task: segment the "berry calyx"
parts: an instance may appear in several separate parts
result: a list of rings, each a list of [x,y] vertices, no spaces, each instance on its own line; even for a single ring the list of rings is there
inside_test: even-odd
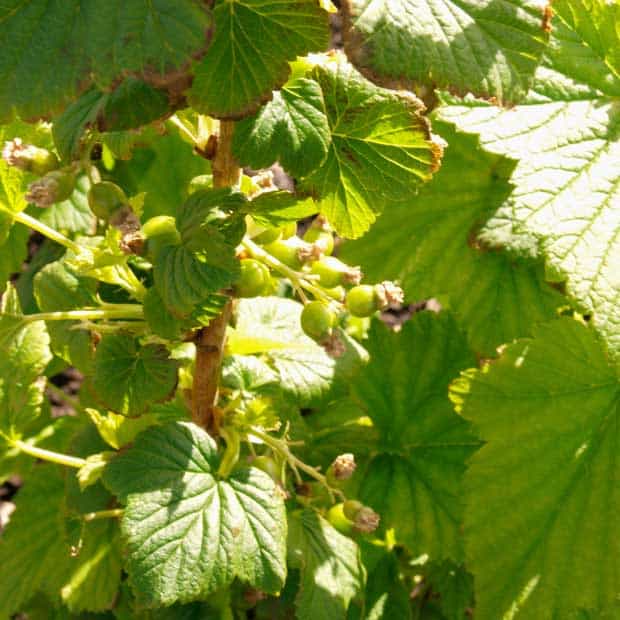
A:
[[[345,453],[336,457],[336,459],[331,463],[330,469],[333,473],[334,478],[339,481],[347,480],[351,478],[357,467],[353,453]]]
[[[404,302],[404,293],[402,289],[392,281],[385,281],[375,286],[375,293],[378,301],[379,309],[382,310],[392,307],[398,307]]]
[[[128,200],[123,190],[117,184],[107,181],[93,184],[88,191],[87,198],[89,206],[93,213],[99,218],[107,220],[115,212],[122,207],[127,204]]]
[[[76,179],[72,171],[66,169],[64,170],[53,170],[29,185],[26,200],[41,208],[45,208],[68,199],[74,191]]]
[[[319,281],[320,285],[326,288],[333,288],[342,285],[358,285],[362,276],[360,269],[357,267],[350,267],[335,257],[327,256],[319,260],[314,262],[311,268],[311,272],[319,276]]]
[[[162,248],[168,245],[179,245],[182,240],[176,226],[175,218],[171,216],[156,216],[149,219],[142,227],[142,232],[146,240],[146,252],[153,262]]]
[[[235,296],[248,298],[260,295],[265,289],[270,282],[270,274],[268,268],[262,263],[253,259],[244,259],[240,261],[240,275],[234,286]]]
[[[16,167],[22,170],[42,176],[49,172],[58,168],[59,162],[57,156],[46,149],[40,148],[33,145],[24,144],[20,138],[16,138],[6,142],[2,151],[2,159],[10,166]]]
[[[379,307],[378,300],[373,286],[369,285],[358,285],[348,291],[345,303],[348,310],[353,316],[360,317],[367,317],[372,315]]]
[[[353,530],[360,533],[373,533],[377,528],[380,521],[380,516],[369,507],[356,500],[346,500],[343,505],[343,515],[353,523]]]
[[[320,301],[312,301],[305,305],[301,314],[301,326],[304,332],[312,338],[319,341],[329,336],[336,321],[336,314],[328,308],[327,305]]]

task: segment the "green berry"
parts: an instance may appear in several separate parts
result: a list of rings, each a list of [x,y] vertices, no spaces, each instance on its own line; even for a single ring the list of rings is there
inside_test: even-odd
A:
[[[328,511],[327,518],[333,527],[343,534],[347,535],[352,533],[353,529],[353,523],[345,515],[343,511],[343,503],[339,503],[332,506]]]
[[[263,471],[269,475],[275,482],[280,482],[280,469],[275,461],[271,458],[265,455],[260,455],[255,458],[251,463],[251,467],[255,467]]]
[[[54,204],[68,199],[74,191],[76,179],[72,170],[66,168],[49,172],[38,180],[30,184],[25,198],[30,202],[42,208],[48,207]]]
[[[336,315],[322,301],[312,301],[304,306],[301,316],[301,326],[303,330],[307,335],[316,340],[320,340],[328,336],[336,321]]]
[[[209,189],[213,187],[213,175],[207,174],[203,174],[195,177],[191,179],[188,185],[188,196],[200,190],[205,189]]]
[[[335,257],[327,256],[319,260],[312,263],[311,272],[319,276],[319,282],[322,287],[331,288],[345,284],[358,284],[361,276],[359,269],[350,267]]]
[[[240,276],[234,286],[234,292],[237,297],[256,297],[262,293],[270,282],[270,274],[268,268],[262,263],[253,259],[243,259],[240,263]]]
[[[348,310],[353,316],[360,317],[366,317],[371,315],[378,309],[378,305],[375,292],[374,287],[370,285],[358,285],[349,290],[346,296],[346,306]]]
[[[127,204],[127,197],[124,191],[119,186],[112,182],[104,181],[91,186],[87,195],[88,204],[93,213],[98,217],[106,220],[116,211],[123,206]]]
[[[280,227],[281,234],[283,239],[288,239],[296,236],[297,232],[297,223],[294,221],[286,224]]]
[[[296,237],[286,240],[277,240],[265,246],[264,249],[270,254],[286,265],[293,269],[298,270],[302,267],[302,262],[299,257],[299,252],[301,240]]]
[[[331,255],[334,248],[334,240],[333,235],[331,232],[312,227],[306,231],[303,237],[304,240],[319,246],[324,255]]]
[[[147,241],[147,254],[153,262],[160,251],[164,246],[171,245],[179,245],[182,240],[176,226],[175,218],[171,216],[155,216],[147,221],[142,227],[142,231]]]

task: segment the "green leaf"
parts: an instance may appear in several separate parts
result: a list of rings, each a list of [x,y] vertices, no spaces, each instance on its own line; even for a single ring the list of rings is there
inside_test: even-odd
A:
[[[557,291],[545,283],[542,265],[532,260],[520,259],[488,248],[477,236],[481,228],[508,197],[512,188],[507,181],[514,166],[510,160],[483,152],[475,137],[455,132],[449,125],[438,122],[433,126],[449,143],[440,171],[405,206],[388,210],[362,239],[345,244],[342,249],[342,259],[352,264],[360,264],[367,279],[378,281],[385,279],[400,280],[408,300],[434,298],[454,310],[467,333],[473,349],[485,356],[493,356],[497,346],[521,336],[528,336],[535,324],[554,318],[556,309],[567,302]]]
[[[304,334],[300,324],[301,304],[291,300],[272,297],[262,297],[255,299],[241,299],[237,304],[235,330],[229,337],[227,347],[230,352],[243,355],[262,354],[278,374],[282,390],[297,400],[301,406],[311,406],[347,390],[349,381],[367,357],[365,351],[351,339],[341,334],[346,349],[344,354],[336,359],[331,357],[313,340]]]
[[[164,117],[168,113],[169,103],[165,93],[142,81],[134,78],[126,78],[112,93],[102,92],[95,88],[88,90],[72,103],[54,123],[53,129],[54,141],[59,153],[64,160],[69,160],[79,154],[79,146],[84,132],[87,128],[94,127],[99,131],[119,131],[137,128]]]
[[[0,540],[0,560],[3,576],[0,582],[0,618],[4,619],[21,610],[24,604],[39,590],[46,587],[66,561],[69,551],[64,539],[61,525],[60,514],[64,492],[64,482],[58,468],[50,466],[38,467],[38,475],[31,477],[20,491],[17,500],[17,508]]]
[[[20,272],[23,263],[26,259],[28,254],[27,243],[30,232],[26,227],[20,224],[16,224],[10,228],[4,241],[0,242],[0,294],[5,291],[6,283],[12,274]],[[3,214],[0,211],[0,230],[2,227]]]
[[[327,16],[315,0],[242,0],[224,1],[220,0],[214,10],[215,24],[215,36],[205,56],[196,68],[194,82],[189,94],[189,103],[199,112],[222,118],[238,118],[256,110],[260,104],[271,97],[271,91],[285,82],[290,72],[288,62],[309,52],[321,52],[328,46],[329,33]]]
[[[198,304],[204,303],[211,294],[231,284],[234,280],[238,271],[238,262],[235,258],[233,245],[228,247],[228,256],[222,255],[214,255],[194,252],[184,246],[164,246],[157,256],[154,266],[154,280],[156,289],[166,307],[172,314],[181,318],[189,316]],[[219,264],[212,264],[208,261],[211,257]],[[227,258],[229,263],[223,263]]]
[[[467,609],[474,609],[474,580],[472,575],[466,571],[463,566],[458,566],[452,562],[446,561],[442,563],[432,563],[425,568],[425,579],[431,586],[432,591],[439,596],[439,606],[446,620],[463,620],[467,614]]]
[[[88,278],[78,278],[63,261],[55,261],[40,269],[34,278],[33,292],[39,308],[42,312],[48,312],[72,310],[96,305],[96,296],[97,284],[95,280]],[[50,347],[55,354],[67,362],[76,365],[83,371],[88,372],[92,363],[93,347],[90,333],[82,329],[72,329],[80,323],[76,321],[48,321],[47,328],[50,338]]]
[[[220,588],[227,586],[236,578],[266,592],[276,593],[281,589],[286,576],[285,553],[286,525],[283,501],[270,477],[256,469],[238,469],[226,480],[217,479],[219,460],[216,443],[205,431],[190,423],[175,423],[149,429],[139,436],[133,447],[110,465],[104,475],[108,485],[127,503],[122,522],[122,530],[128,545],[128,569],[134,586],[147,601],[157,606],[200,599]]]
[[[149,344],[141,346],[137,340],[127,335],[105,335],[97,347],[92,383],[98,397],[105,406],[114,412],[129,416],[137,416],[146,412],[153,403],[168,400],[173,396],[177,381],[178,363],[170,358],[167,349],[162,345]]]
[[[483,97],[493,97],[500,103],[514,102],[526,94],[548,38],[543,26],[544,4],[530,0],[510,0],[500,2],[470,0],[448,1],[395,0],[389,3],[376,3],[371,0],[346,0],[345,5],[345,38],[347,54],[354,64],[373,79],[385,84],[413,90],[415,86],[438,87],[463,94],[471,92]]]
[[[280,91],[273,92],[273,99],[268,103],[254,116],[240,121],[235,127],[233,142],[233,151],[239,162],[257,169],[266,168],[278,160],[289,173],[296,177],[305,176],[320,166],[327,155],[331,139],[321,88],[316,81],[302,77],[289,80]]]
[[[320,85],[331,135],[330,149],[322,165],[303,180],[302,187],[316,196],[319,208],[340,235],[353,238],[363,235],[383,210],[405,200],[420,183],[429,180],[438,163],[440,149],[431,142],[427,119],[421,116],[422,105],[413,95],[378,88],[364,78],[339,53],[321,60],[309,75]]]
[[[173,85],[193,54],[201,53],[207,45],[212,24],[211,12],[204,3],[198,3],[193,0],[178,0],[173,7],[161,0],[146,3],[142,0],[112,0],[108,2],[83,5],[79,0],[70,0],[49,5],[47,0],[35,0],[26,4],[18,0],[11,0],[0,7],[0,21],[4,25],[0,34],[0,46],[7,51],[0,60],[0,119],[9,119],[14,108],[24,119],[43,116],[60,110],[93,82],[101,88],[109,88],[120,77],[135,75],[155,85]],[[55,62],[62,57],[63,63]]]
[[[0,431],[10,436],[19,435],[22,430],[39,415],[44,396],[45,379],[41,376],[46,366],[52,357],[49,347],[49,338],[44,321],[25,322],[20,318],[21,310],[15,289],[11,285],[3,296],[0,308],[0,387]]]
[[[545,258],[548,278],[565,282],[567,292],[583,311],[593,316],[594,323],[607,343],[611,356],[620,356],[620,282],[618,278],[617,257],[620,253],[619,169],[616,162],[620,160],[620,111],[616,100],[620,91],[617,57],[620,41],[618,34],[610,25],[618,22],[617,6],[600,1],[561,0],[553,5],[557,14],[551,48],[537,77],[537,85],[527,102],[510,110],[501,110],[473,100],[440,109],[440,117],[453,123],[461,130],[479,133],[482,146],[487,150],[511,157],[519,161],[511,178],[516,188],[482,234],[488,243],[518,250],[537,248]]]
[[[616,519],[620,498],[616,482],[620,473],[617,460],[620,381],[591,329],[566,317],[538,328],[533,339],[524,339],[508,347],[499,360],[477,371],[468,371],[453,387],[453,397],[462,415],[472,420],[485,444],[471,460],[466,479],[465,533],[467,544],[467,565],[475,575],[476,617],[482,620],[501,617],[546,619],[569,617],[581,608],[609,611],[617,600],[618,548],[620,537]]]
[[[405,324],[401,332],[395,334],[375,321],[370,332],[367,345],[371,361],[358,375],[352,387],[354,397],[359,403],[363,412],[371,419],[379,434],[375,455],[364,474],[360,489],[362,500],[380,514],[382,531],[393,528],[396,540],[406,545],[414,555],[427,554],[434,558],[451,557],[458,560],[462,555],[462,540],[459,532],[462,522],[461,482],[466,460],[478,446],[468,425],[454,413],[448,398],[448,385],[458,372],[475,364],[475,359],[469,351],[464,336],[448,313],[420,312]]]
[[[365,572],[360,560],[360,552],[355,542],[339,533],[324,519],[313,510],[307,509],[300,513],[289,515],[289,529],[288,550],[289,562],[292,567],[301,569],[301,580],[299,592],[296,599],[297,617],[301,620],[315,620],[319,618],[328,618],[332,620],[344,620],[351,600],[363,590],[365,579]]]
[[[42,211],[38,208],[32,212],[37,218],[49,226],[66,234],[73,233],[80,233],[90,235],[94,234],[98,222],[88,205],[87,194],[90,187],[90,183],[86,175],[82,175],[76,182],[76,187],[70,198],[65,201],[57,203]]]
[[[112,608],[120,585],[121,577],[121,551],[119,527],[116,519],[105,519],[84,524],[78,523],[82,543],[76,556],[67,560],[68,576],[60,590],[61,598],[71,612],[76,613],[82,611],[102,611]]]
[[[285,191],[277,191],[263,193],[249,203],[248,210],[254,220],[259,224],[266,226],[280,226],[287,223],[299,220],[317,213],[318,207],[311,198],[301,199],[297,197],[293,194]]]

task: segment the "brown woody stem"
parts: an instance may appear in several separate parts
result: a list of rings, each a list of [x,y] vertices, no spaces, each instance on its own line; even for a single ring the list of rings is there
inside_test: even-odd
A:
[[[215,407],[217,396],[220,371],[223,354],[226,331],[232,312],[232,301],[229,301],[220,315],[206,327],[197,331],[195,340],[196,348],[195,369],[192,390],[192,420],[198,425],[204,428],[212,435],[218,435],[220,422]],[[212,161],[213,182],[215,188],[230,187],[237,185],[240,178],[241,171],[232,154],[232,140],[234,129],[234,121],[221,120],[219,134],[215,155]]]

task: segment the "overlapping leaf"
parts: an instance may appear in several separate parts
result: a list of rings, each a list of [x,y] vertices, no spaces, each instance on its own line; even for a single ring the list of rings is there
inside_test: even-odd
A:
[[[411,95],[378,88],[359,74],[340,53],[315,59],[316,65],[308,64],[305,71],[297,65],[294,79],[255,117],[241,123],[235,146],[240,162],[268,166],[285,150],[273,146],[285,130],[292,141],[292,152],[281,161],[294,175],[303,177],[301,186],[315,196],[320,211],[325,214],[338,233],[348,237],[357,237],[363,234],[383,210],[405,200],[414,193],[419,184],[429,179],[439,163],[441,149],[432,143],[427,121],[420,115],[422,104]],[[299,93],[310,93],[312,97],[301,102]]]
[[[365,579],[365,572],[361,563],[359,549],[355,542],[339,533],[326,521],[313,510],[305,510],[300,514],[291,516],[289,520],[289,529],[288,552],[291,566],[301,569],[301,579],[300,588],[296,599],[297,617],[301,620],[314,620],[321,617],[337,620],[344,620],[352,598],[361,593]]]
[[[271,97],[271,91],[285,82],[290,72],[288,62],[308,53],[324,51],[328,44],[328,25],[326,13],[315,0],[234,0],[218,2],[214,10],[215,24],[215,36],[205,56],[196,69],[194,82],[189,94],[189,101],[196,110],[216,117],[235,118],[253,112],[263,102]]]
[[[512,189],[507,180],[514,166],[508,159],[484,153],[474,137],[458,133],[445,124],[437,122],[433,126],[448,142],[441,169],[406,205],[388,210],[364,237],[344,245],[341,254],[350,264],[359,264],[368,278],[379,281],[386,278],[400,280],[408,299],[415,300],[435,297],[453,309],[468,332],[469,340],[476,351],[484,355],[494,355],[496,347],[517,337],[528,335],[535,324],[553,318],[557,307],[565,303],[564,298],[544,281],[542,265],[533,260],[519,259],[487,247],[477,236],[481,228],[508,197]]]
[[[151,404],[169,399],[173,396],[177,381],[178,363],[170,358],[167,349],[162,345],[150,344],[142,345],[134,338],[129,335],[105,335],[96,350],[92,383],[99,399],[107,408],[122,415],[137,416],[147,411]]]
[[[129,548],[128,568],[133,583],[145,600],[157,605],[168,605],[176,601],[185,602],[203,598],[220,588],[227,586],[236,578],[266,592],[279,592],[286,576],[285,553],[286,524],[283,500],[270,477],[256,469],[238,469],[226,480],[217,479],[219,457],[215,442],[205,431],[190,423],[175,423],[149,429],[136,440],[133,448],[118,458],[109,466],[105,476],[108,485],[127,504],[121,526]]]
[[[501,102],[514,102],[526,94],[548,37],[545,17],[548,7],[533,0],[510,0],[503,2],[488,0],[443,1],[401,0],[382,1],[370,0],[345,0],[346,52],[353,62],[373,79],[389,85],[397,83],[402,87],[437,86],[463,94],[471,92],[483,97],[493,97]]]
[[[485,444],[472,459],[466,478],[466,518],[467,564],[475,576],[477,619],[486,620],[502,617],[547,619],[576,617],[580,608],[610,613],[617,599],[620,550],[620,531],[616,517],[620,504],[618,452],[618,428],[620,381],[591,329],[566,317],[537,329],[533,339],[521,340],[507,348],[500,360],[478,371],[469,371],[453,386],[453,396],[463,416],[472,420]]]
[[[146,3],[141,0],[117,0],[89,3],[72,0],[50,4],[45,0],[36,0],[26,3],[16,0],[9,0],[0,7],[0,21],[3,25],[0,35],[0,45],[5,52],[0,61],[0,120],[8,120],[14,107],[23,118],[43,116],[60,110],[92,82],[105,89],[120,77],[132,73],[156,85],[172,83],[178,76],[178,72],[189,64],[192,55],[202,52],[208,45],[212,21],[211,12],[205,3],[192,0],[180,0],[172,5],[161,0]]]
[[[265,297],[257,299],[240,300],[237,306],[235,332],[229,337],[228,348],[234,354],[262,354],[278,374],[282,390],[293,397],[303,406],[312,406],[347,389],[347,383],[366,359],[366,352],[345,334],[341,334],[346,349],[344,354],[336,359],[331,357],[314,341],[304,334],[300,324],[301,304],[290,300],[273,297]]]
[[[606,341],[613,356],[620,355],[620,181],[618,162],[620,158],[620,109],[617,104],[620,85],[618,62],[620,39],[615,25],[618,21],[618,5],[601,1],[562,0],[553,5],[557,13],[551,45],[528,101],[510,110],[501,110],[474,100],[441,108],[440,117],[456,124],[459,129],[477,133],[484,148],[519,160],[511,179],[516,188],[482,234],[488,243],[511,247],[517,250],[539,248],[546,260],[548,278],[566,282],[567,292],[585,312],[592,313],[594,322]]]
[[[462,544],[459,530],[462,522],[461,481],[467,457],[472,454],[477,444],[466,423],[455,415],[448,399],[448,384],[459,371],[476,363],[450,314],[418,313],[399,333],[393,333],[376,322],[372,328],[367,346],[372,360],[360,373],[353,386],[353,393],[361,408],[372,420],[379,434],[375,455],[365,471],[360,490],[362,500],[380,513],[382,530],[393,529],[396,540],[404,544],[415,554],[427,554],[435,558],[444,557],[461,558]]]

